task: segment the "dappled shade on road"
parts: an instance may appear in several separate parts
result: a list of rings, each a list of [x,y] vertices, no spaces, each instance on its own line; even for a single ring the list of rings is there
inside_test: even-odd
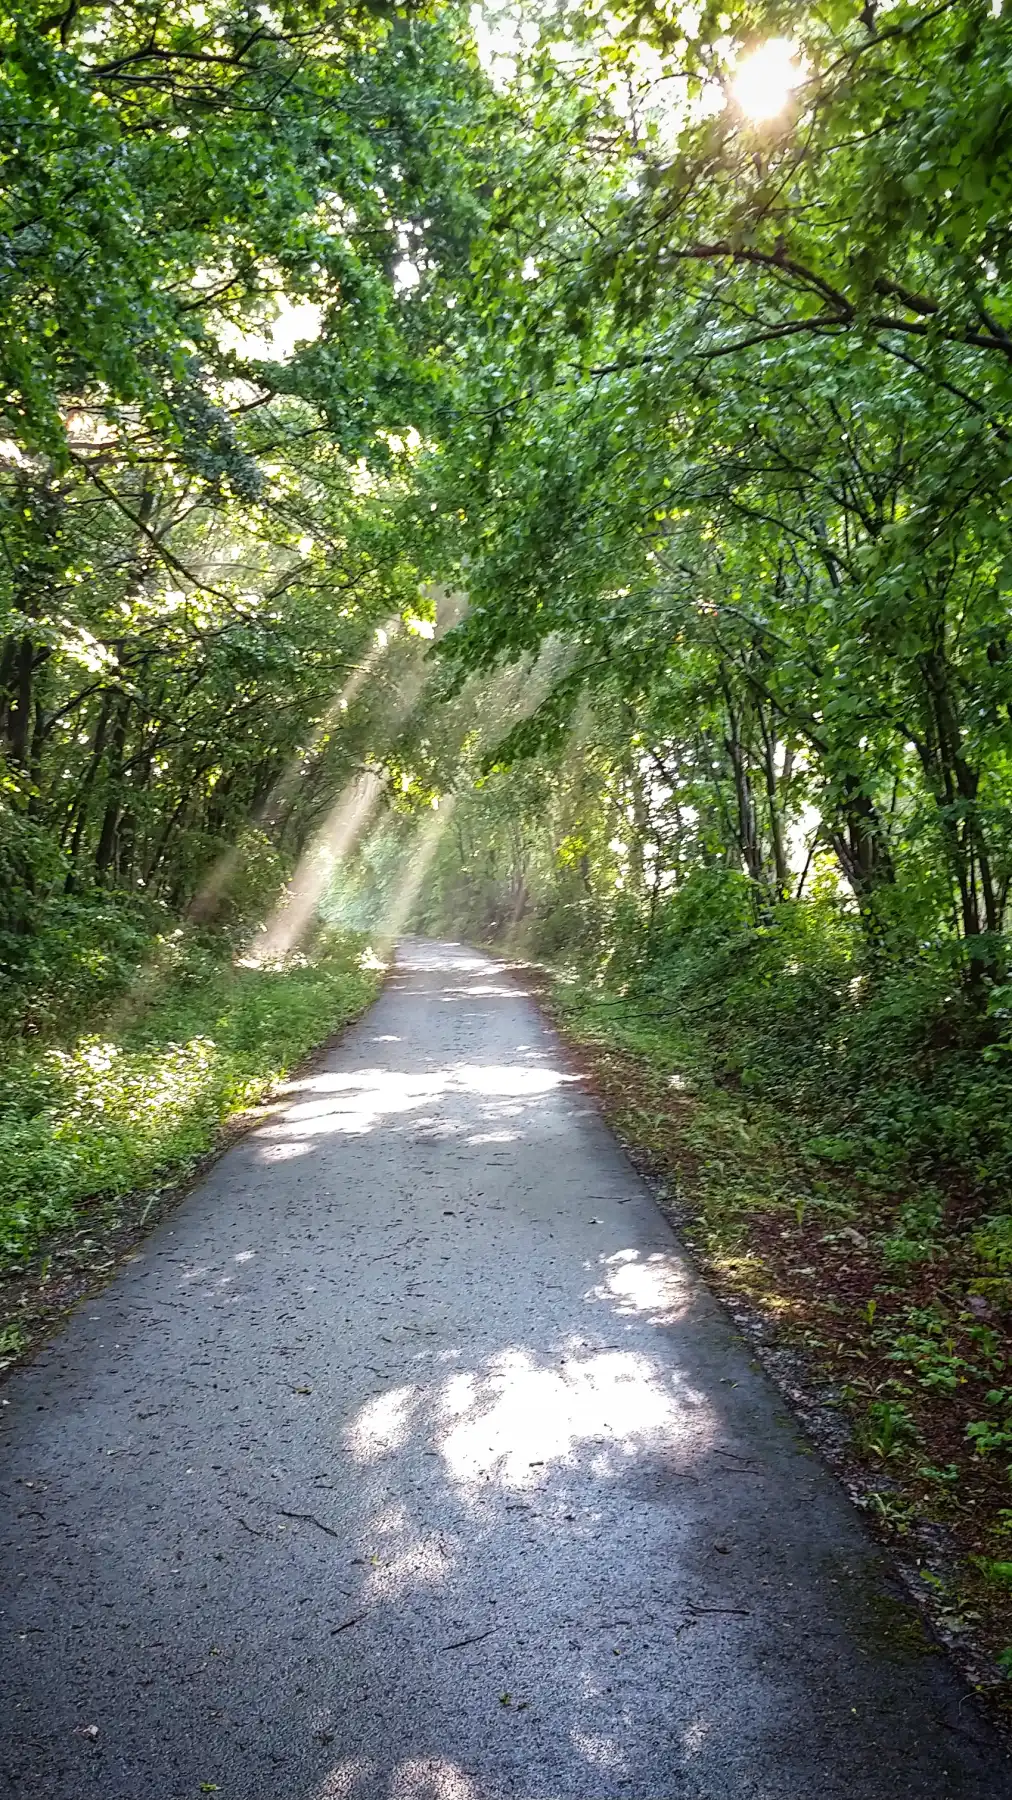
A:
[[[408,945],[377,1007],[311,1071],[291,1083],[256,1131],[228,1154],[125,1272],[11,1388],[6,1427],[7,1648],[1,1677],[14,1743],[8,1792],[25,1800],[187,1800],[209,1782],[228,1800],[808,1800],[880,1800],[887,1793],[997,1800],[1012,1793],[1005,1766],[954,1675],[924,1640],[853,1513],[696,1277],[521,988],[489,960],[455,946]]]

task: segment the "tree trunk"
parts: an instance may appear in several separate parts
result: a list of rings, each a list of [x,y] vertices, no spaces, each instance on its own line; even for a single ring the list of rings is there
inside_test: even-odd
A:
[[[763,742],[763,765],[773,853],[777,898],[782,901],[788,898],[791,887],[791,875],[786,853],[776,765],[777,742],[772,728],[765,715],[761,704],[757,704],[757,715]],[[785,751],[783,778],[789,780],[791,751],[788,747]]]
[[[117,701],[110,744],[106,805],[95,855],[95,874],[100,883],[114,866],[117,847],[117,836],[122,810],[122,785],[127,727],[131,703],[130,696],[121,694]]]
[[[1002,910],[994,882],[990,853],[979,807],[979,773],[966,759],[951,670],[939,628],[939,640],[930,653],[918,659],[924,686],[921,708],[927,728],[924,739],[917,746],[927,781],[938,807],[943,838],[950,867],[958,889],[962,938],[969,949],[965,964],[966,986],[981,1001],[986,978],[996,979],[1002,974],[995,945],[1001,925]],[[980,941],[985,935],[993,941],[985,946]]]
[[[726,684],[724,691],[727,726],[725,746],[732,769],[737,806],[737,826],[738,846],[747,872],[759,895],[760,908],[765,909],[766,900],[764,860],[745,744],[742,739],[739,719],[729,688]]]

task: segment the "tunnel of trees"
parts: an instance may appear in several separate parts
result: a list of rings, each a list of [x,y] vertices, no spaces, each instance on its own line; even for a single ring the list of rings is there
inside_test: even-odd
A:
[[[392,725],[380,670],[337,731],[333,700],[385,619],[427,608],[427,581],[467,594],[467,615],[443,641],[444,687],[563,643],[556,679],[497,751],[503,762],[538,759],[549,781],[576,729],[626,839],[621,888],[653,905],[703,870],[742,878],[753,919],[834,880],[861,922],[867,967],[937,952],[979,1007],[1001,982],[1010,879],[1009,400],[1007,22],[988,6],[638,11],[623,18],[588,8],[472,21],[453,8],[77,5],[10,8],[3,29],[3,638],[0,653],[5,961],[15,974],[42,919],[73,921],[102,894],[186,907],[224,847],[242,846],[247,882],[275,878],[354,765],[411,761],[421,782],[453,783],[447,760],[426,761],[439,683]],[[771,33],[792,60],[763,59],[741,101],[731,75],[742,47]],[[578,861],[588,893],[615,886],[615,872]]]
[[[11,0],[0,23],[0,1007],[8,1049],[0,1101],[2,1253],[15,1270],[86,1207],[160,1181],[225,1114],[367,997],[360,947],[406,926],[498,945],[544,964],[568,1028],[669,1084],[677,1067],[760,1142],[791,1220],[847,1218],[865,1287],[838,1291],[811,1241],[843,1342],[858,1317],[879,1381],[856,1394],[866,1456],[948,1496],[976,1470],[992,1535],[973,1540],[1007,1590],[1012,1390],[1004,1382],[1012,1277],[1012,981],[1009,966],[1012,835],[1012,24],[1001,0],[452,5],[439,1]],[[713,1256],[748,1241],[743,1192],[762,1184],[753,1158],[722,1214],[702,1208]],[[952,1407],[966,1388],[947,1474],[922,1451],[927,1404]],[[207,1100],[213,1049],[231,1031],[231,1061]],[[313,987],[322,916],[337,962]]]

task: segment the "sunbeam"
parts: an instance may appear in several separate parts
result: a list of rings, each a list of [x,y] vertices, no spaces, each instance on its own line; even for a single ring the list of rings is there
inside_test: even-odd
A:
[[[453,813],[457,798],[451,794],[444,797],[419,829],[413,841],[395,897],[381,917],[377,929],[377,936],[381,944],[390,944],[396,940],[410,916]]]
[[[393,616],[375,631],[372,643],[362,660],[354,667],[314,728],[307,745],[293,755],[272,786],[254,821],[268,831],[280,821],[296,795],[308,767],[329,735],[341,721],[390,647],[400,628],[400,621]],[[201,923],[213,918],[236,877],[241,859],[238,847],[230,846],[217,859],[200,884],[189,906],[188,916],[193,923]]]
[[[262,809],[260,817],[265,826],[269,826],[280,817],[297,792],[307,768],[323,742],[341,721],[390,647],[401,627],[401,620],[392,616],[375,633],[373,642],[364,658],[352,671],[314,730],[306,748],[292,759],[274,784]]]
[[[315,915],[319,903],[332,878],[334,866],[356,845],[376,810],[383,790],[383,780],[377,771],[370,769],[358,773],[346,785],[300,861],[282,900],[269,921],[246,950],[245,960],[256,965],[281,960],[299,943]]]
[[[275,911],[247,945],[242,959],[255,965],[282,960],[302,941],[316,916],[320,902],[332,882],[335,869],[360,843],[380,804],[386,782],[376,765],[359,770],[343,787],[321,827],[311,837]],[[430,676],[420,656],[403,674],[384,721],[390,739],[416,707]],[[365,666],[355,672],[353,692],[357,694],[370,672]],[[374,667],[388,644],[378,639],[370,668]],[[336,707],[341,710],[340,696]]]

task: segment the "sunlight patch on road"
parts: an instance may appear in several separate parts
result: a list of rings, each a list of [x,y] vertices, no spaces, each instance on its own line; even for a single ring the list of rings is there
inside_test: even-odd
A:
[[[447,1475],[459,1490],[488,1492],[488,1482],[513,1491],[539,1487],[553,1466],[572,1466],[585,1457],[595,1476],[611,1476],[644,1451],[690,1440],[696,1448],[708,1429],[699,1396],[660,1373],[651,1356],[639,1351],[616,1349],[592,1351],[574,1345],[547,1362],[527,1348],[517,1347],[498,1352],[478,1370],[458,1371],[429,1390],[403,1385],[371,1400],[357,1414],[345,1434],[345,1445],[358,1464],[375,1464],[405,1449],[413,1435],[436,1446]]]
[[[346,1073],[325,1071],[286,1085],[284,1092],[289,1100],[281,1113],[257,1133],[264,1161],[304,1153],[313,1138],[333,1134],[355,1135],[369,1132],[384,1122],[426,1106],[464,1101],[464,1117],[451,1117],[446,1107],[414,1119],[414,1125],[446,1130],[499,1124],[505,1118],[522,1118],[526,1105],[503,1104],[510,1101],[536,1102],[579,1079],[556,1069],[515,1064],[476,1065],[461,1064],[427,1074],[367,1067]],[[279,1145],[299,1145],[281,1153]]]
[[[307,1154],[314,1146],[304,1138],[296,1140],[267,1146],[261,1153],[261,1160],[270,1163],[278,1163],[288,1161]]]
[[[556,1070],[524,1067],[517,1065],[460,1065],[453,1073],[454,1085],[463,1090],[479,1094],[498,1095],[528,1095],[549,1092],[577,1079]]]
[[[480,1800],[479,1791],[472,1779],[454,1763],[442,1757],[407,1758],[385,1774],[374,1759],[355,1756],[342,1759],[329,1771],[322,1784],[314,1793],[313,1800],[354,1800],[366,1791],[373,1795],[377,1792],[377,1778],[382,1779],[387,1800]]]
[[[362,1783],[370,1779],[376,1767],[371,1758],[351,1757],[343,1760],[329,1771],[313,1800],[352,1800]]]
[[[444,973],[458,975],[473,971],[477,973],[493,973],[499,965],[492,959],[469,950],[453,939],[436,945],[409,937],[402,942],[397,959],[397,967],[405,973]]]
[[[443,1758],[416,1758],[407,1760],[394,1774],[390,1789],[390,1800],[479,1800],[479,1792],[473,1781],[455,1765]]]
[[[626,1249],[603,1259],[604,1277],[590,1292],[588,1298],[614,1304],[621,1316],[649,1316],[654,1323],[672,1322],[684,1313],[692,1292],[687,1270],[671,1253],[656,1252],[642,1258],[636,1250]]]
[[[519,997],[527,997],[527,990],[514,986],[488,984],[472,984],[465,988],[457,988],[441,989],[440,998],[443,1003],[460,999],[483,998],[505,998],[513,1000]]]
[[[690,1724],[682,1734],[681,1739],[684,1748],[691,1753],[697,1753],[703,1748],[713,1729],[712,1722],[700,1716]]]
[[[349,1446],[358,1462],[368,1463],[399,1449],[406,1443],[421,1391],[413,1386],[403,1386],[371,1399],[360,1411],[349,1434]]]
[[[592,1768],[604,1770],[613,1775],[621,1774],[627,1766],[627,1760],[611,1736],[603,1733],[587,1733],[574,1728],[570,1734],[571,1742]]]
[[[560,1367],[541,1366],[529,1350],[512,1349],[493,1357],[463,1413],[459,1408],[460,1376],[436,1406],[450,1421],[440,1445],[446,1469],[455,1483],[464,1486],[494,1480],[502,1486],[521,1490],[539,1485],[552,1464],[572,1464],[579,1454],[589,1450],[592,1472],[603,1476],[614,1471],[615,1462],[634,1455],[650,1443],[677,1434],[684,1416],[678,1397],[658,1375],[650,1358],[638,1352],[612,1351],[568,1357]]]

